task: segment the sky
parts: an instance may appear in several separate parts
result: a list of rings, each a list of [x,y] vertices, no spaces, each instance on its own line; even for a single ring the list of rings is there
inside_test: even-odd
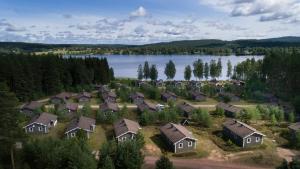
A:
[[[216,39],[228,40],[243,39],[259,39],[286,36],[300,36],[300,0],[0,0],[0,41],[21,42],[51,43],[58,44],[143,44],[181,40]]]

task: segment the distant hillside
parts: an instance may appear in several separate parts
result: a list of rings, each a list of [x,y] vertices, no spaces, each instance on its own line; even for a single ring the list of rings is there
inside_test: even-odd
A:
[[[191,40],[187,40],[168,42],[155,43],[151,44],[139,45],[106,44],[50,44],[34,43],[12,42],[0,42],[0,52],[47,52],[56,50],[77,51],[87,51],[91,53],[99,53],[130,54],[172,54],[189,53],[187,54],[205,53],[214,54],[216,49],[223,51],[218,51],[218,55],[224,53],[229,54],[229,52],[237,53],[236,51],[241,54],[246,53],[241,50],[252,48],[271,48],[277,47],[280,48],[292,47],[299,48],[300,46],[300,37],[286,36],[288,37],[283,37],[257,40],[255,39],[239,40],[227,41],[215,39]],[[257,53],[260,54],[264,52],[261,50]],[[258,51],[255,49],[255,53]]]

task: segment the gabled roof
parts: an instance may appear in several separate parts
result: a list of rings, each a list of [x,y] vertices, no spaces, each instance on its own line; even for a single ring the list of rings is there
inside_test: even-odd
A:
[[[168,139],[168,140],[174,144],[181,140],[185,138],[190,138],[188,139],[196,140],[193,136],[191,132],[187,130],[184,126],[172,123],[169,123],[165,125],[161,127],[160,126],[160,130]]]
[[[70,110],[75,111],[78,109],[78,104],[76,103],[67,103],[66,105],[66,109]]]
[[[289,126],[287,127],[290,129],[296,131],[300,131],[300,122],[299,122],[292,124]]]
[[[230,119],[226,120],[223,124],[223,126],[230,130],[230,131],[234,133],[242,138],[244,138],[255,133],[260,135],[265,136],[265,135],[261,133],[254,128],[244,123],[234,119]]]
[[[103,97],[111,97],[116,98],[117,96],[115,92],[109,91],[108,92],[104,92],[103,95]]]
[[[203,96],[201,97],[206,97],[206,94],[203,93],[198,91],[190,91],[190,94],[194,97]]]
[[[144,100],[143,103],[139,104],[138,105],[139,110],[141,111],[150,110],[156,111],[156,105],[146,100]]]
[[[168,91],[161,93],[162,96],[166,98],[177,97],[175,93]]]
[[[178,106],[180,110],[181,110],[188,113],[192,113],[195,109],[196,108],[191,105],[185,102],[183,103]]]
[[[100,109],[103,111],[109,110],[118,111],[119,109],[118,105],[117,104],[117,103],[106,101],[100,105]]]
[[[36,116],[32,118],[28,124],[29,125],[24,126],[26,127],[34,123],[36,123],[47,126],[50,122],[53,122],[57,120],[57,116],[53,114],[47,113],[43,112],[45,113],[41,113],[41,114]]]
[[[22,109],[36,110],[36,109],[40,108],[43,104],[39,102],[35,101],[32,101],[28,103],[23,106]]]
[[[77,97],[78,98],[84,97],[89,98],[91,98],[91,94],[87,92],[82,92],[78,94]]]
[[[221,102],[216,105],[216,106],[225,110],[226,111],[237,113],[241,112],[243,109],[232,105]]]
[[[73,95],[70,93],[66,92],[62,92],[58,94],[53,97],[54,98],[67,99],[71,97]]]
[[[114,129],[116,137],[118,137],[124,134],[129,132],[137,134],[138,130],[142,128],[140,126],[137,122],[127,119],[123,119],[114,123]]]
[[[135,92],[130,94],[130,98],[138,98],[136,97],[144,98],[144,94],[139,92]]]
[[[95,125],[96,123],[95,119],[90,118],[82,116],[78,119],[77,118],[72,120],[69,124],[67,128],[65,133],[67,133],[73,130],[78,128],[86,131],[91,131],[91,126]]]

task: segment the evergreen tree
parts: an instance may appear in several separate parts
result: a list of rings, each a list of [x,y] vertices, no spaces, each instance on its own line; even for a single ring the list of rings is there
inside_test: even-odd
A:
[[[231,60],[228,60],[227,65],[227,76],[229,79],[232,75],[232,65],[230,61]]]
[[[113,80],[115,79],[114,75],[114,71],[112,67],[109,69],[109,76],[110,78],[108,79]]]
[[[110,156],[106,156],[105,159],[105,161],[103,167],[99,168],[102,169],[115,169],[114,164]]]
[[[218,68],[215,60],[211,60],[210,63],[210,75],[213,79],[217,77],[218,75]]]
[[[143,71],[144,77],[147,81],[148,78],[150,78],[150,69],[148,61],[145,61]]]
[[[123,144],[118,144],[116,155],[115,164],[115,168],[118,169],[141,169],[143,163],[144,157],[141,152],[140,149],[139,145],[134,141],[130,141],[132,140],[121,143]]]
[[[175,76],[176,72],[176,68],[174,63],[171,59],[166,65],[165,70],[164,72],[167,77],[167,79],[173,79]]]
[[[163,156],[161,156],[159,160],[156,161],[156,165],[155,169],[174,169],[173,164],[168,158],[169,157]]]
[[[152,65],[150,69],[150,79],[153,81],[157,80],[158,76],[158,72],[156,66],[157,65]]]
[[[138,69],[137,73],[138,71],[138,80],[142,80],[143,78],[143,69],[141,64],[139,64]]]
[[[222,65],[221,58],[219,58],[217,64],[217,77],[220,77],[222,73]]]
[[[204,76],[206,80],[208,79],[209,75],[209,66],[207,62],[205,62],[204,71]]]
[[[188,81],[191,79],[191,75],[192,71],[190,65],[189,65],[185,67],[184,75],[184,79]]]
[[[294,123],[295,121],[295,116],[294,112],[290,112],[288,115],[288,120],[290,123]]]
[[[194,76],[199,79],[203,78],[203,70],[204,66],[203,68],[203,63],[201,59],[199,59],[193,63],[193,68],[194,66],[193,72]]]

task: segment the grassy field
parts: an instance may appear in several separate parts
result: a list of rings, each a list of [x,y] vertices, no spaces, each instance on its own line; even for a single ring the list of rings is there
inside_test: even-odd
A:
[[[88,141],[89,144],[93,151],[94,150],[99,150],[102,144],[107,141],[106,134],[105,136],[105,131],[102,127],[101,125],[97,125],[95,131],[95,132],[90,135],[90,139]]]

